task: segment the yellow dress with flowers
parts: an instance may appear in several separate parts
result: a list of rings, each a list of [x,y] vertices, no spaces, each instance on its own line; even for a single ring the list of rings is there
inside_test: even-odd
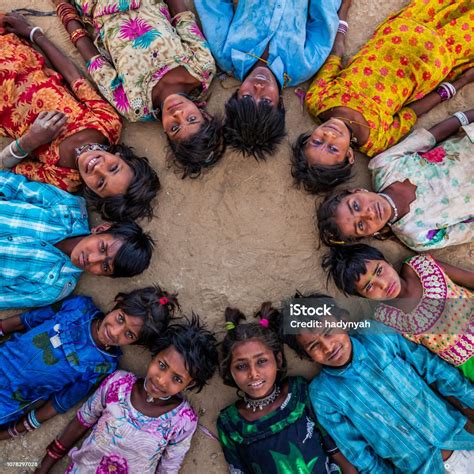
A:
[[[395,144],[408,133],[416,121],[416,115],[408,104],[425,96],[444,80],[451,80],[466,69],[474,66],[474,12],[472,0],[413,0],[408,6],[391,16],[381,24],[367,43],[352,59],[346,67],[342,69],[341,58],[331,55],[315,77],[306,95],[306,103],[311,114],[316,116],[335,107],[347,107],[362,113],[370,128],[369,140],[359,150],[371,157]]]

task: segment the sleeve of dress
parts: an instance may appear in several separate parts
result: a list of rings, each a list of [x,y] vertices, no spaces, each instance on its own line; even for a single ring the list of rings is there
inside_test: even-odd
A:
[[[173,19],[173,23],[180,37],[185,48],[190,51],[196,62],[202,70],[212,74],[216,73],[215,63],[207,42],[197,23],[194,13],[188,11],[177,14]]]
[[[346,417],[336,409],[325,404],[324,408],[318,405],[314,407],[318,414],[318,418],[320,422],[332,436],[346,458],[357,468],[359,472],[368,474],[379,473],[387,474],[396,472],[393,466],[377,455],[359,430],[352,424],[351,420]]]
[[[231,58],[225,49],[225,45],[229,31],[234,15],[234,8],[232,0],[195,0],[194,4],[197,11],[207,40],[213,56],[221,68],[226,71],[232,71],[232,66]]]
[[[227,463],[228,463],[228,470],[229,474],[240,474],[248,472],[245,461],[241,459],[238,452],[236,443],[231,439],[226,430],[219,417],[217,423],[217,428],[219,441]]]
[[[474,392],[472,383],[465,378],[460,371],[424,347],[407,340],[398,334],[394,334],[395,342],[403,359],[407,361],[421,377],[425,380],[428,385],[434,384],[441,395],[446,396],[452,396],[457,398],[466,406],[470,408],[474,408]]]
[[[59,413],[64,413],[74,406],[77,403],[87,396],[100,380],[103,375],[98,373],[91,377],[86,374],[82,379],[76,381],[72,384],[68,385],[54,395],[52,400],[54,409]]]
[[[191,444],[192,437],[197,427],[197,416],[192,408],[187,408],[180,415],[180,425],[172,438],[167,445],[162,455],[156,470],[156,474],[175,474],[179,471],[185,456],[189,449]]]
[[[20,315],[21,322],[26,329],[29,330],[41,324],[45,321],[52,319],[56,313],[51,305],[50,306],[46,306],[29,311],[25,312]]]
[[[391,147],[382,153],[379,154],[370,160],[369,165],[369,170],[372,170],[383,167],[387,164],[411,154],[424,152],[428,151],[436,145],[435,137],[427,130],[423,128],[419,128],[415,130],[408,136],[397,144]]]

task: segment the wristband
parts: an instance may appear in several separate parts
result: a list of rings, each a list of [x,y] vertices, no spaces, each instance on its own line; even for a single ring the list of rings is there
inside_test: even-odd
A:
[[[15,159],[20,160],[21,160],[27,156],[27,154],[20,156],[16,154],[13,150],[13,144],[16,142],[11,142],[9,146],[9,149],[10,153]]]
[[[465,113],[464,113],[460,111],[453,113],[452,116],[457,118],[461,124],[461,126],[466,126],[470,123],[468,118]]]
[[[43,34],[45,34],[44,33],[41,27],[37,26],[36,26],[32,28],[30,32],[29,37],[31,43],[35,43],[34,39],[34,35],[36,31],[38,31]]]
[[[22,153],[26,156],[28,155],[28,151],[27,153],[21,146],[19,142],[19,139],[16,139],[15,142],[17,149],[20,153]]]

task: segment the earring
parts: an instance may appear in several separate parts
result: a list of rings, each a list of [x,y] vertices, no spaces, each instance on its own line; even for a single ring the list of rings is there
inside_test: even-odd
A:
[[[237,389],[236,392],[238,398],[243,399],[244,399],[245,394],[241,389]]]

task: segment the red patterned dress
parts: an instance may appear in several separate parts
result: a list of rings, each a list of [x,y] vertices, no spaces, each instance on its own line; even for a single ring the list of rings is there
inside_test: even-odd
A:
[[[33,151],[30,157],[22,161],[11,170],[32,180],[48,183],[70,192],[77,191],[81,183],[80,175],[77,169],[68,168],[58,165],[60,143],[68,137],[86,129],[95,129],[105,136],[111,145],[118,142],[121,130],[121,119],[115,111],[92,87],[84,78],[78,79],[69,88],[60,74],[48,68],[43,57],[25,42],[13,34],[0,34],[0,135],[18,138],[25,134],[41,111],[60,111],[67,115],[68,119],[65,130],[51,142]]]

